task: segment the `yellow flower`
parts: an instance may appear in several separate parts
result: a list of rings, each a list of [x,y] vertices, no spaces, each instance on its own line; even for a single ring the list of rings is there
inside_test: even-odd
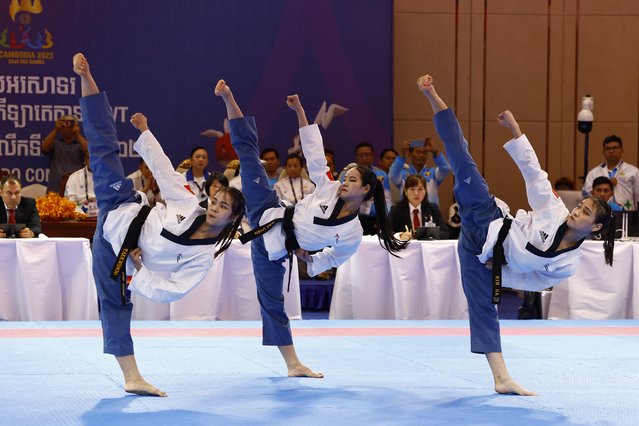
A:
[[[47,193],[45,196],[37,198],[36,201],[37,208],[39,215],[42,220],[81,220],[86,219],[86,214],[80,213],[76,210],[76,204],[70,200],[63,197],[56,193]]]

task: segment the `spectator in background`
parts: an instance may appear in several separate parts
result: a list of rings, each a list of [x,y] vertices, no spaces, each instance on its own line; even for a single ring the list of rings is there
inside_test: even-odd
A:
[[[145,194],[150,206],[153,207],[159,202],[164,203],[164,200],[162,199],[160,189],[151,171],[148,167],[144,159],[140,158],[140,162],[137,170],[126,177],[133,181],[134,189]]]
[[[220,189],[224,188],[229,186],[229,181],[223,173],[219,172],[210,173],[204,185],[206,194],[207,194],[208,198],[199,204],[204,208],[208,208],[209,200],[214,198],[215,193]]]
[[[310,180],[303,177],[302,174],[303,162],[300,156],[296,154],[290,154],[287,158],[285,165],[286,175],[279,180],[274,186],[276,193],[280,200],[286,201],[293,205],[314,191],[315,186]]]
[[[47,186],[47,191],[62,194],[64,193],[67,179],[74,172],[84,167],[85,163],[85,158],[88,154],[87,145],[87,140],[81,135],[77,117],[70,115],[66,115],[56,120],[54,127],[50,133],[43,139],[42,150],[44,154],[49,157],[49,180]]]
[[[432,203],[428,202],[427,197],[426,183],[424,177],[416,174],[407,177],[404,187],[404,196],[402,200],[391,209],[390,216],[391,230],[396,233],[400,233],[399,239],[406,241],[413,238],[417,228],[425,226],[440,226],[441,237],[447,238],[448,234],[445,222],[437,205]]]
[[[279,153],[275,149],[271,148],[265,148],[260,154],[260,158],[263,162],[267,175],[269,182],[270,188],[274,188],[275,183],[279,180],[280,175],[282,171],[280,164]]]
[[[606,161],[589,171],[582,189],[582,196],[589,197],[593,189],[593,183],[596,178],[600,176],[604,176],[609,178],[613,186],[616,202],[623,207],[624,210],[636,210],[639,199],[639,168],[622,161],[623,151],[622,139],[618,136],[612,135],[605,138],[603,142],[603,153]]]
[[[603,201],[608,203],[612,211],[624,211],[623,207],[615,201],[614,191],[612,183],[610,179],[604,176],[599,176],[593,180],[591,195],[598,198]]]
[[[89,156],[87,156],[85,162],[85,166],[70,175],[66,183],[64,197],[74,202],[78,207],[78,209],[85,213],[89,217],[97,217],[98,209],[94,190],[93,175],[89,161]]]
[[[2,202],[0,205],[0,223],[15,224],[24,224],[27,226],[19,231],[18,237],[23,238],[30,238],[37,237],[41,232],[41,221],[37,209],[35,199],[21,196],[21,184],[18,178],[12,175],[8,175],[0,181],[0,190],[2,194]],[[7,236],[3,230],[0,230],[0,239]]]
[[[379,168],[384,171],[388,174],[390,170],[390,167],[398,155],[397,151],[391,148],[387,148],[382,151],[380,155],[380,160],[378,164]]]
[[[355,148],[355,164],[361,166],[370,168],[375,174],[382,185],[384,192],[386,203],[387,211],[390,211],[392,204],[392,199],[390,191],[390,181],[387,173],[379,168],[373,166],[374,154],[374,148],[369,142],[361,142]],[[376,235],[379,231],[375,218],[376,214],[375,206],[372,199],[362,203],[359,212],[359,218],[364,231],[364,235]],[[351,162],[340,174],[340,181],[344,181],[346,172],[352,168],[353,164]]]
[[[426,137],[423,141],[419,140],[409,141],[407,140],[402,143],[402,154],[397,156],[390,169],[389,175],[392,183],[402,190],[404,182],[409,175],[416,174],[423,176],[426,182],[429,202],[439,205],[438,188],[450,172],[450,165],[444,154],[440,153],[431,137]],[[429,152],[431,153],[435,163],[436,167],[426,167]]]
[[[555,181],[554,185],[554,189],[557,191],[574,191],[575,189],[575,184],[573,180],[567,177],[561,177]]]
[[[328,149],[325,149],[325,156],[330,173],[334,181],[338,179],[338,175],[335,164],[335,156],[334,152]]]
[[[208,196],[204,187],[205,182],[209,175],[209,173],[206,169],[209,161],[208,151],[203,147],[199,146],[192,149],[190,156],[191,166],[183,175],[192,192],[197,196],[200,202],[207,200]]]

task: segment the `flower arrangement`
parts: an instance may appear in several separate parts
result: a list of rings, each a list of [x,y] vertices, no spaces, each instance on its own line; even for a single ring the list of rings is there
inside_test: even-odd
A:
[[[36,199],[36,204],[39,215],[42,220],[82,220],[87,218],[86,214],[79,212],[76,208],[76,204],[70,200],[63,197],[56,193],[48,193],[44,196]]]

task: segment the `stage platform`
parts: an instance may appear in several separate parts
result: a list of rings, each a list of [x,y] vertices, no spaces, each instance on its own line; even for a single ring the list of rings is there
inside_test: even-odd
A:
[[[133,331],[139,367],[147,380],[169,393],[167,398],[140,397],[124,393],[122,376],[113,357],[103,354],[99,322],[0,322],[0,424],[7,425],[332,425],[637,425],[639,416],[636,400],[639,388],[639,320],[600,321],[502,321],[503,349],[510,372],[519,383],[540,394],[535,397],[504,396],[494,393],[490,371],[483,355],[470,354],[467,321],[305,321],[292,322],[299,357],[309,366],[325,374],[325,379],[289,378],[277,348],[261,346],[259,321],[215,322],[133,322]]]

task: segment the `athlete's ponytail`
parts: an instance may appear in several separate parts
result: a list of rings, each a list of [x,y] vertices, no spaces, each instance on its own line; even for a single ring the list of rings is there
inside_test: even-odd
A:
[[[389,221],[383,184],[379,181],[377,176],[372,169],[361,165],[355,166],[362,177],[362,186],[370,185],[370,191],[365,195],[364,202],[373,198],[376,222],[379,230],[378,235],[380,245],[390,253],[396,257],[395,253],[403,249],[408,245],[408,241],[402,241],[395,238],[392,232]]]
[[[616,228],[615,220],[610,206],[605,202],[596,197],[590,197],[595,203],[596,210],[595,223],[601,224],[602,228],[593,234],[595,238],[603,240],[604,250],[604,256],[606,264],[613,266],[614,243]]]

